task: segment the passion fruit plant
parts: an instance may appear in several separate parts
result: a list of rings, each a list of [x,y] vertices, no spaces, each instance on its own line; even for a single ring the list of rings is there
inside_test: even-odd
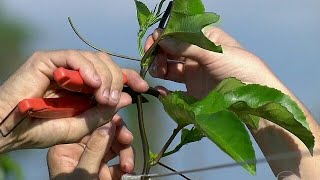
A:
[[[299,107],[289,96],[276,89],[256,84],[246,84],[235,78],[231,77],[224,80],[203,99],[197,99],[187,95],[180,91],[172,92],[167,96],[163,97],[152,88],[148,93],[152,94],[160,100],[165,110],[168,114],[177,124],[172,134],[159,153],[154,153],[150,151],[144,127],[142,105],[143,98],[141,94],[136,94],[138,111],[139,127],[143,146],[144,162],[144,166],[142,174],[149,174],[150,168],[158,164],[160,159],[178,152],[182,147],[190,143],[198,141],[205,137],[209,139],[232,158],[252,174],[256,174],[256,159],[254,150],[246,126],[253,129],[258,129],[260,117],[266,119],[282,127],[290,132],[300,139],[312,153],[314,145],[314,139],[303,111]],[[158,51],[158,43],[164,38],[169,37],[184,42],[196,45],[202,48],[219,53],[223,53],[221,46],[216,45],[212,42],[203,34],[202,29],[206,26],[215,23],[219,20],[219,15],[210,12],[206,12],[203,4],[201,0],[174,0],[168,3],[166,11],[162,13],[162,7],[166,0],[162,0],[152,11],[142,2],[135,0],[139,25],[138,39],[138,48],[142,58],[140,62],[141,69],[139,74],[144,78],[149,68],[152,64]],[[149,28],[159,22],[163,27],[163,32],[147,52],[144,52],[142,45],[142,40]],[[169,145],[181,130],[181,141],[173,150],[168,151]],[[191,130],[185,127],[191,125]],[[115,55],[122,58],[127,56]]]

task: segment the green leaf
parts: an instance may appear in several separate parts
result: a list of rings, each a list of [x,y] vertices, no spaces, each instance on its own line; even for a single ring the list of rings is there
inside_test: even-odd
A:
[[[141,27],[145,26],[145,25],[147,22],[149,18],[152,14],[148,8],[145,4],[139,1],[135,0],[136,7],[137,11],[137,16],[140,27],[142,29]]]
[[[182,130],[181,139],[180,144],[179,144],[171,151],[164,154],[163,157],[168,156],[177,152],[185,145],[187,145],[187,144],[199,141],[204,137],[205,137],[203,133],[194,127],[190,130],[185,128],[183,129]]]
[[[171,37],[180,41],[196,45],[202,48],[212,51],[222,53],[222,49],[221,46],[217,46],[212,42],[203,34],[202,30],[205,26],[209,25],[218,21],[220,17],[214,13],[205,13],[203,4],[201,0],[174,0],[173,4],[168,21],[163,33],[161,35],[155,42],[155,45],[151,47],[142,59],[140,64],[141,68],[142,77],[144,77],[149,68],[153,62],[155,58],[148,58],[148,56],[152,56],[153,52],[156,51],[156,46],[163,38],[167,37]]]
[[[220,17],[214,13],[204,13],[204,7],[201,0],[174,0],[173,3],[173,7],[167,25],[163,34],[163,37],[168,36],[180,40],[180,41],[196,45],[200,47],[211,51],[218,52],[222,53],[222,49],[221,46],[217,46],[211,41],[203,34],[202,30],[205,26],[209,25],[218,21]]]
[[[203,99],[196,102],[191,105],[192,109],[195,114],[212,114],[226,109],[230,106],[229,105],[224,99],[224,96],[221,94],[215,91],[212,91],[204,98]]]
[[[194,114],[189,105],[197,101],[195,98],[185,95],[184,92],[178,91],[177,92],[173,92],[171,93],[167,96],[161,99],[161,101],[163,105],[165,110],[168,114],[178,125],[181,128],[193,123],[194,118]]]
[[[246,114],[247,113],[235,112],[236,114],[242,122],[248,125],[253,129],[258,129],[259,127],[259,125],[260,117],[255,116]]]
[[[251,140],[249,135],[244,125],[238,118],[235,114],[228,110],[224,110],[219,112],[211,114],[205,114],[201,113],[196,115],[196,127],[202,132],[213,142],[221,149],[239,163],[252,174],[256,173],[255,155]]]
[[[229,109],[237,113],[239,112],[248,114],[264,118],[270,121],[275,123],[292,133],[300,139],[307,147],[311,153],[314,146],[314,138],[311,132],[307,121],[305,116],[303,112],[296,103],[289,96],[284,94],[280,91],[269,87],[255,84],[251,84],[243,87],[238,88],[225,94],[225,99],[230,105]]]
[[[229,78],[224,79],[221,83],[217,84],[219,85],[215,88],[215,92],[216,91],[220,93],[224,94],[237,88],[245,86],[247,84],[245,84],[239,80],[233,77]]]
[[[205,13],[205,9],[203,4],[201,0],[174,0],[173,8],[173,12],[176,12],[185,14],[190,15],[203,14]]]

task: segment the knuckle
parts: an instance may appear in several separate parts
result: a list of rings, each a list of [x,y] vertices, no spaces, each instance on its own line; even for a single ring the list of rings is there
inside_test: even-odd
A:
[[[100,58],[104,60],[112,61],[112,60],[111,56],[104,52],[96,52],[96,55]]]
[[[69,57],[73,58],[78,56],[79,54],[80,53],[76,50],[64,50],[64,52],[63,53],[67,55]]]

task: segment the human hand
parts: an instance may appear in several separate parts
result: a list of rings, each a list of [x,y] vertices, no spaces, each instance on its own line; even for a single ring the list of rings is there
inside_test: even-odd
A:
[[[160,78],[182,83],[186,85],[188,95],[190,95],[200,99],[206,96],[220,82],[225,78],[230,77],[235,77],[246,83],[255,83],[275,88],[290,96],[294,99],[304,112],[306,116],[311,130],[315,138],[315,151],[320,149],[319,127],[317,123],[304,106],[272,72],[261,59],[243,48],[239,43],[221,29],[212,27],[206,27],[203,31],[206,36],[214,43],[222,46],[223,54],[213,52],[206,50],[194,45],[186,44],[170,38],[166,38],[159,43],[161,47],[153,65],[150,69],[150,74],[154,77]],[[261,118],[258,129],[251,129],[252,134],[262,151],[266,157],[285,152],[299,152],[303,153],[309,151],[301,141],[290,133],[282,128]],[[318,173],[317,162],[320,162],[320,158],[309,155],[302,156],[285,161],[270,161],[269,164],[276,176],[283,171],[290,171],[300,175],[301,179],[314,179]],[[159,36],[162,31],[156,30],[147,40],[145,46],[145,51],[152,45]],[[160,88],[163,95],[167,95],[168,91]]]
[[[159,43],[161,48],[153,64],[150,69],[150,74],[154,77],[165,79],[185,84],[189,95],[199,98],[206,96],[215,86],[225,78],[230,77],[235,77],[247,83],[257,83],[266,85],[280,89],[287,90],[260,58],[244,49],[239,43],[221,29],[209,26],[203,30],[204,34],[213,42],[218,45],[221,45],[223,49],[223,54],[212,52],[190,44],[180,42],[171,38],[166,38]],[[150,36],[148,38],[145,45],[145,51],[149,48],[159,36],[162,31],[158,29]]]
[[[148,85],[136,72],[126,69],[121,70],[106,54],[81,51],[68,50],[64,51],[40,52],[36,53],[9,78],[0,88],[0,98],[1,102],[6,102],[0,104],[0,121],[23,99],[34,97],[56,97],[70,92],[65,90],[61,90],[53,80],[53,72],[59,67],[63,67],[79,71],[86,84],[96,89],[94,95],[99,105],[75,117],[58,119],[45,119],[29,118],[25,120],[9,135],[5,138],[0,138],[0,152],[4,152],[16,149],[27,148],[45,148],[60,143],[68,143],[75,142],[98,127],[108,122],[119,109],[131,103],[131,97],[127,94],[122,92],[123,82],[122,71],[127,75],[128,81],[127,85],[137,92],[143,92],[148,89]],[[8,119],[9,122],[19,121],[23,116],[17,111],[13,113],[12,119]]]
[[[128,131],[124,125],[120,116],[116,116],[111,122],[97,129],[89,136],[84,137],[80,143],[59,145],[53,147],[48,150],[47,161],[49,170],[50,178],[55,180],[68,179],[91,180],[93,179],[112,180],[120,179],[124,173],[131,173],[134,168],[134,153],[129,141],[126,138],[122,137],[121,131]],[[120,164],[109,167],[105,163],[117,156],[119,156]],[[124,144],[123,141],[126,141]]]

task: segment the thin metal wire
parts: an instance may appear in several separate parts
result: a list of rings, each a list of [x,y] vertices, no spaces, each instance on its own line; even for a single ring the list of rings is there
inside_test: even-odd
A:
[[[71,17],[68,17],[68,20],[71,27],[80,40],[81,40],[86,44],[92,48],[98,51],[104,52],[112,56],[121,58],[131,60],[137,61],[141,61],[141,59],[133,57],[123,55],[114,53],[108,51],[97,47],[92,44],[88,41],[82,37],[75,27],[71,19]]]
[[[302,156],[310,155],[310,152],[302,152],[304,153],[298,152],[289,152],[287,153],[279,153],[274,155],[268,156],[265,158],[261,158],[254,160],[247,160],[243,162],[235,163],[229,163],[217,165],[210,166],[199,168],[192,169],[188,170],[184,170],[175,172],[160,174],[143,175],[140,177],[155,178],[164,177],[173,176],[181,174],[187,174],[205,171],[211,171],[221,169],[230,168],[240,166],[247,164],[257,163],[255,164],[267,163],[268,161],[281,160],[289,159]],[[313,154],[313,156],[318,156],[320,155],[320,151],[314,151]]]
[[[158,166],[159,165],[173,172],[177,172],[178,171],[174,169],[164,164],[165,163],[158,162]],[[186,176],[182,174],[177,174],[187,180],[192,180]]]

